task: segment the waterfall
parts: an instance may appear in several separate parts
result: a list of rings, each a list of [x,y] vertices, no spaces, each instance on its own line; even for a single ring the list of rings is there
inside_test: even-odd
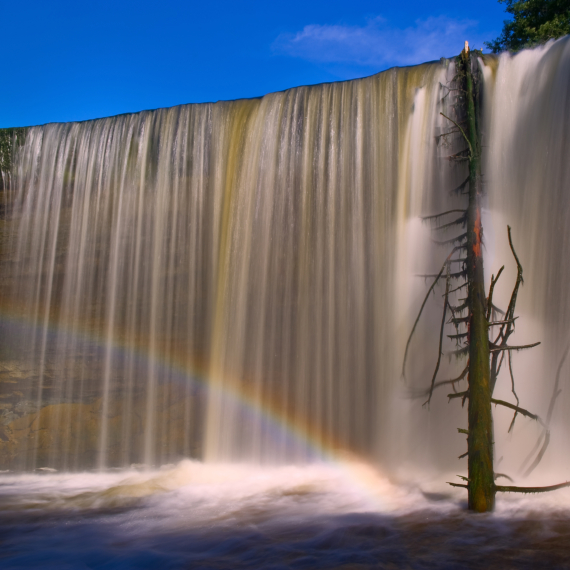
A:
[[[568,227],[570,210],[570,37],[565,37],[544,47],[522,52],[514,57],[505,53],[495,62],[485,68],[485,112],[486,158],[484,172],[490,217],[485,229],[488,239],[488,274],[495,273],[505,264],[505,287],[501,301],[506,305],[517,272],[507,239],[507,223],[512,227],[514,244],[524,269],[524,283],[517,305],[517,344],[542,341],[541,347],[515,354],[513,361],[520,394],[524,394],[524,402],[544,419],[547,415],[557,371],[570,340],[570,296],[567,284],[570,273],[570,233]],[[570,469],[567,452],[570,430],[567,411],[570,405],[570,361],[566,359],[560,372],[561,392],[555,404],[551,434],[551,447],[538,471],[555,473],[565,478]],[[519,460],[526,456],[534,443],[539,426],[520,426],[520,435],[498,447],[497,457],[513,455],[513,443],[519,441],[520,453],[513,456]],[[495,431],[505,437],[512,415],[503,413],[496,417]],[[499,387],[498,397],[513,399],[508,376]]]
[[[428,309],[428,324],[421,325],[406,383],[401,377],[402,350],[427,286],[413,274],[432,271],[441,256],[418,218],[461,203],[446,192],[463,180],[461,167],[445,160],[458,141],[446,146],[439,137],[449,126],[439,114],[454,103],[445,85],[453,78],[453,63],[447,61],[391,70],[364,79],[292,89],[255,99],[181,106],[78,123],[50,124],[29,129],[23,145],[15,152],[2,245],[2,323],[1,388],[11,403],[0,411],[4,468],[30,470],[39,467],[74,469],[119,467],[137,463],[156,466],[190,456],[208,461],[301,462],[348,453],[395,465],[431,457],[435,463],[464,444],[450,432],[450,420],[461,418],[461,407],[440,402],[427,413],[416,400],[401,397],[432,372],[435,345],[429,322],[439,309]],[[481,62],[485,79],[484,120],[488,145],[485,162],[489,197],[489,248],[493,269],[510,255],[501,233],[503,222],[511,224],[528,280],[522,311],[544,336],[543,362],[556,361],[566,340],[565,243],[565,189],[570,187],[568,160],[570,41],[564,39],[541,49]],[[551,366],[535,366],[553,379]]]

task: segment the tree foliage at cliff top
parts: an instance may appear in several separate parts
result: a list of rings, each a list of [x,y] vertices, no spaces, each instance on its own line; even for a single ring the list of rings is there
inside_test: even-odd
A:
[[[13,148],[15,144],[23,144],[27,128],[23,127],[0,129],[0,172],[10,172],[12,165]]]
[[[498,0],[507,5],[506,12],[513,15],[515,19],[505,21],[502,33],[498,38],[490,42],[486,42],[487,47],[495,53],[507,50],[515,51],[534,46],[565,35],[570,34],[570,0]]]

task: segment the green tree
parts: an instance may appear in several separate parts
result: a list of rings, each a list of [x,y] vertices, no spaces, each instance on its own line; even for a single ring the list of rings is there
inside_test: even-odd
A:
[[[12,167],[12,158],[16,148],[22,145],[28,128],[2,128],[0,131],[0,192],[6,190],[9,186],[9,180]]]
[[[504,21],[503,31],[498,38],[490,42],[485,42],[486,46],[495,54],[506,50],[515,51],[541,44],[553,39],[570,34],[570,0],[497,0],[507,5],[506,12],[513,15],[514,19]]]

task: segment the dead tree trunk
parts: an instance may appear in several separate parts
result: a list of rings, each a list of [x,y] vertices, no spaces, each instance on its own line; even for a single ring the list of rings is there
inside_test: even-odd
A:
[[[480,162],[480,142],[478,134],[475,102],[477,85],[474,81],[470,53],[467,47],[461,55],[464,71],[465,94],[467,125],[467,137],[469,145],[469,199],[467,215],[467,259],[469,323],[468,328],[469,356],[468,384],[469,388],[468,421],[468,504],[470,509],[479,512],[491,511],[494,507],[495,493],[493,462],[493,425],[491,403],[490,368],[490,354],[482,249],[481,205],[482,193]]]
[[[515,308],[519,289],[523,282],[522,266],[515,251],[510,229],[507,225],[509,244],[517,266],[517,278],[507,310],[503,311],[493,304],[493,292],[504,266],[492,277],[488,297],[484,294],[483,235],[481,215],[482,188],[481,173],[481,146],[478,126],[479,86],[477,61],[471,55],[466,41],[465,49],[457,59],[457,74],[453,80],[461,93],[455,106],[457,121],[440,113],[454,125],[454,129],[442,136],[459,133],[468,147],[448,158],[462,162],[469,161],[468,177],[455,191],[469,198],[465,209],[455,209],[422,218],[436,224],[435,230],[446,231],[461,225],[466,231],[451,239],[434,242],[443,246],[453,246],[438,274],[422,276],[434,279],[424,299],[407,342],[404,355],[402,373],[405,378],[405,367],[411,341],[427,301],[439,282],[446,281],[442,321],[439,332],[439,347],[436,365],[429,388],[420,394],[428,397],[424,405],[429,405],[435,389],[450,385],[454,392],[447,395],[450,401],[468,401],[468,429],[457,428],[459,432],[467,435],[468,450],[458,458],[468,457],[468,477],[459,476],[465,483],[448,483],[453,486],[467,489],[469,509],[479,513],[493,510],[496,492],[534,493],[551,491],[570,486],[570,482],[542,487],[501,486],[494,484],[497,477],[509,477],[504,474],[495,474],[493,467],[493,428],[492,405],[499,405],[515,412],[508,432],[511,432],[518,414],[540,423],[544,428],[542,447],[528,472],[532,471],[540,461],[549,443],[549,425],[555,400],[560,392],[559,381],[560,371],[569,349],[565,353],[560,364],[546,423],[537,415],[519,406],[512,366],[512,353],[536,346],[541,343],[516,346],[507,343],[513,333],[516,319]],[[449,380],[437,381],[442,354],[445,324],[452,324],[456,333],[447,337],[455,341],[457,349],[450,354],[460,358],[468,356],[468,362],[459,375]],[[508,362],[512,391],[517,404],[492,398],[503,360]],[[467,298],[455,303],[451,299],[467,286]],[[458,287],[449,289],[452,278],[465,281]],[[469,382],[466,390],[458,392],[455,385],[465,381]],[[449,214],[462,214],[447,222]],[[445,321],[448,308],[451,315],[450,321]],[[458,264],[460,269],[454,273],[450,270]],[[494,340],[488,338],[493,331]]]

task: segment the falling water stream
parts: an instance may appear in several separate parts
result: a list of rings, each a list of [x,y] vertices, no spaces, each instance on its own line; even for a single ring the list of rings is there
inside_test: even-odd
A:
[[[449,192],[465,179],[464,166],[448,159],[462,145],[459,135],[445,136],[456,95],[447,88],[455,73],[452,60],[391,70],[364,79],[292,89],[255,99],[182,106],[77,123],[53,124],[29,128],[5,182],[1,248],[0,399],[0,527],[6,530],[4,559],[11,568],[113,568],[337,568],[457,566],[480,544],[487,550],[480,564],[564,564],[564,538],[570,531],[570,491],[537,499],[500,498],[497,513],[471,519],[462,509],[464,493],[446,488],[445,482],[466,471],[465,441],[455,428],[466,427],[466,411],[439,392],[428,411],[419,395],[429,382],[436,358],[441,299],[437,290],[419,327],[403,379],[402,360],[407,338],[428,285],[418,274],[437,272],[448,252],[433,245],[433,232],[419,217],[462,206],[464,199]],[[542,341],[540,348],[514,357],[520,403],[546,418],[558,367],[570,340],[570,254],[570,40],[566,38],[520,54],[482,58],[486,276],[506,265],[495,303],[506,304],[516,270],[505,232],[509,223],[526,281],[518,305],[517,343]],[[551,444],[540,465],[525,482],[555,483],[569,478],[570,361],[563,364],[551,426]],[[495,415],[497,469],[521,481],[521,466],[541,433],[541,427],[522,417],[507,436],[512,415],[500,409]],[[502,399],[513,399],[507,371],[496,389]],[[446,358],[441,375],[456,373],[460,364]]]
[[[82,123],[54,124],[31,128],[15,163],[14,183],[13,275],[7,295],[22,326],[30,330],[25,340],[30,370],[25,398],[40,411],[38,421],[14,457],[13,467],[26,470],[42,467],[65,469],[124,467],[133,464],[159,465],[188,456],[213,461],[298,462],[339,449],[375,456],[387,443],[389,403],[398,380],[398,292],[407,220],[427,202],[433,186],[446,184],[447,169],[437,168],[434,130],[440,123],[436,110],[448,70],[438,63],[388,72],[361,80],[299,88],[251,100],[182,106]],[[50,433],[50,442],[40,442],[44,423]]]

